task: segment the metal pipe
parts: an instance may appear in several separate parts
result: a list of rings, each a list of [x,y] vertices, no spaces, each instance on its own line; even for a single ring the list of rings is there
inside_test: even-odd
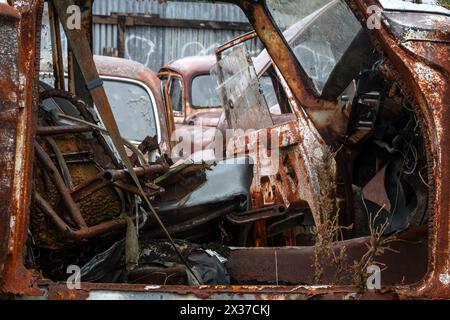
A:
[[[121,218],[117,218],[91,227],[86,228],[82,228],[73,232],[73,238],[76,240],[83,240],[100,236],[105,234],[114,232],[120,230],[125,229],[127,223],[125,219]]]
[[[235,212],[227,216],[227,219],[231,222],[237,224],[244,224],[258,221],[276,217],[284,216],[287,212],[286,207],[282,205],[278,205],[276,206],[272,206],[263,208],[255,209],[240,213]]]
[[[79,201],[92,194],[104,188],[110,184],[111,184],[111,182],[103,178],[103,173],[100,173],[100,174],[78,186],[72,191],[71,195],[73,199],[75,202]]]
[[[37,135],[42,136],[51,136],[55,135],[66,134],[81,133],[90,131],[94,130],[89,126],[85,125],[67,125],[63,126],[58,126],[38,127],[37,130]]]
[[[63,234],[63,237],[72,240],[79,241],[100,236],[109,233],[125,228],[127,223],[125,219],[120,218],[112,220],[90,227],[84,227],[78,230],[74,230],[67,225],[59,216],[48,202],[36,191],[34,194],[34,200],[38,207],[51,219],[55,226],[57,230]]]
[[[176,234],[190,230],[196,227],[206,223],[210,221],[225,215],[231,212],[236,209],[236,204],[231,204],[217,210],[211,213],[201,215],[190,220],[174,225],[167,227],[167,231],[171,234]],[[145,238],[158,238],[164,236],[164,232],[161,230],[157,230],[151,231],[145,233]]]
[[[57,230],[58,231],[64,234],[68,232],[70,228],[64,221],[54,210],[50,204],[37,192],[34,192],[34,201],[39,208],[51,219],[55,226]]]
[[[51,34],[52,52],[53,64],[55,80],[55,88],[65,91],[64,69],[63,62],[63,52],[61,42],[61,34],[59,20],[56,13],[52,2],[48,0],[48,8],[50,27]]]
[[[80,185],[74,190],[72,191],[71,195],[74,201],[79,201],[89,195],[94,193],[111,184],[118,181],[126,179],[129,177],[128,171],[124,170],[108,170],[98,174],[94,177]],[[150,165],[142,167],[134,168],[134,170],[137,176],[140,177],[144,176],[148,179],[152,179],[155,174],[166,171],[169,167],[167,165],[160,164],[156,165]]]
[[[52,149],[55,155],[56,160],[58,163],[61,170],[62,177],[66,185],[71,191],[74,187],[71,175],[66,162],[63,155],[54,139],[51,137],[47,137],[46,140]]]
[[[77,205],[73,199],[70,191],[65,184],[55,165],[42,147],[35,141],[34,147],[35,146],[36,155],[39,160],[43,165],[48,173],[66,206],[72,218],[77,225],[81,228],[87,226],[85,222]]]
[[[164,164],[157,164],[153,165],[148,165],[141,167],[134,168],[134,171],[137,177],[144,177],[147,179],[152,179],[158,173],[164,172],[168,170],[168,166]],[[128,170],[108,170],[103,173],[103,178],[109,181],[113,182],[126,179],[130,177]]]
[[[251,31],[247,33],[242,35],[237,38],[233,39],[230,41],[218,47],[215,52],[217,61],[220,61],[222,57],[221,54],[225,51],[241,43],[245,42],[254,38],[256,38],[257,35],[255,31]]]

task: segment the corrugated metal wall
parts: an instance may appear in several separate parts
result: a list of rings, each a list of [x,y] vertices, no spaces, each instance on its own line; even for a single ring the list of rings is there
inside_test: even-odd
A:
[[[216,47],[245,32],[237,31],[223,30],[179,28],[145,27],[128,27],[126,32],[125,49],[125,57],[139,62],[154,70],[158,71],[161,66],[174,59],[194,55],[204,55],[213,54]],[[155,0],[96,0],[94,6],[94,15],[110,15],[114,13],[157,14],[162,18],[173,19],[202,20],[238,22],[249,22],[241,10],[235,5],[188,2],[180,2],[168,1],[162,4]],[[94,27],[94,54],[103,54],[105,48],[117,48],[117,26],[111,25],[96,25]],[[254,41],[248,49],[256,53],[260,46]]]

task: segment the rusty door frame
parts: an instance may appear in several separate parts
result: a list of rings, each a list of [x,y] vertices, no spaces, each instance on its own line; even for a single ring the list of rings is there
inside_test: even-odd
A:
[[[12,198],[11,202],[0,200],[0,210],[9,213],[0,223],[9,225],[9,234],[2,235],[7,244],[6,252],[0,256],[0,266],[3,270],[0,274],[0,291],[16,294],[39,294],[39,290],[31,285],[33,281],[31,272],[24,267],[25,246],[29,221],[29,207],[31,196],[31,188],[32,166],[34,155],[34,141],[36,126],[36,114],[38,89],[36,80],[39,58],[39,54],[35,48],[39,48],[41,19],[43,4],[43,0],[31,0],[27,2],[13,0],[6,4],[0,4],[2,21],[18,34],[16,38],[7,37],[2,39],[17,44],[15,48],[11,47],[11,53],[14,57],[14,61],[9,61],[13,72],[5,75],[0,96],[3,102],[9,102],[12,106],[10,111],[5,113],[0,110],[0,121],[12,125],[11,133],[14,138],[15,146],[13,163],[6,171],[11,177],[10,183],[11,191],[7,196]],[[0,162],[5,161],[8,155],[2,151]],[[2,63],[6,63],[5,59]]]
[[[449,230],[450,223],[449,216],[449,174],[444,174],[449,172],[449,156],[443,147],[449,144],[449,134],[450,128],[449,112],[441,112],[449,107],[449,89],[448,74],[430,66],[428,72],[417,73],[417,53],[407,51],[398,45],[399,41],[392,33],[384,22],[380,29],[376,29],[369,35],[377,50],[391,62],[389,70],[385,70],[385,74],[392,73],[401,81],[402,89],[410,94],[410,100],[420,118],[425,122],[422,126],[427,145],[432,150],[428,160],[432,163],[429,178],[433,186],[429,203],[429,211],[434,220],[430,223],[428,272],[422,281],[413,285],[395,287],[396,291],[402,295],[412,297],[421,297],[448,298],[450,294],[450,289],[448,281],[450,267]],[[225,0],[225,2],[236,4],[242,8],[253,25],[261,40],[265,45],[275,64],[285,78],[299,105],[307,112],[314,108],[326,108],[329,102],[319,99],[313,89],[312,81],[308,77],[272,20],[264,1],[234,0]],[[369,7],[374,5],[382,7],[376,0],[345,0],[364,27],[371,13]],[[433,91],[427,90],[427,83],[426,78],[432,76],[438,80],[440,97],[436,98]],[[442,65],[446,56],[442,47],[441,61]],[[447,82],[443,81],[447,75]],[[440,181],[433,177],[440,177]]]
[[[177,118],[181,119],[183,124],[187,116],[186,107],[186,102],[185,83],[184,79],[182,75],[173,71],[164,71],[157,74],[158,78],[167,77],[166,83],[164,87],[164,91],[163,93],[165,97],[165,101],[167,105],[166,108],[170,109],[175,124],[179,122],[176,121]],[[180,78],[182,87],[181,89],[182,93],[182,105],[183,111],[179,112],[177,110],[177,114],[174,113],[170,99],[169,91],[170,83],[173,77]]]

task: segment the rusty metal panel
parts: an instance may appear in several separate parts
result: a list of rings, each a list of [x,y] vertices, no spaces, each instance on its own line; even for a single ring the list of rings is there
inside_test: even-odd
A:
[[[2,276],[4,269],[7,256],[10,233],[10,225],[12,210],[12,182],[14,178],[14,165],[16,132],[17,126],[11,116],[18,112],[17,99],[17,88],[18,72],[17,68],[18,54],[18,43],[12,39],[17,39],[19,18],[17,12],[13,10],[8,5],[0,4],[0,28],[2,32],[0,35],[0,54],[2,57],[2,62],[0,65],[0,87],[3,88],[0,92],[0,146],[2,150],[0,154],[0,283],[3,281]]]
[[[450,107],[449,73],[446,69],[448,65],[449,27],[448,18],[444,17],[436,19],[429,18],[425,20],[428,30],[439,30],[440,32],[429,32],[420,29],[420,24],[425,21],[416,20],[414,25],[407,28],[409,34],[408,38],[416,39],[424,36],[428,37],[413,46],[408,44],[409,40],[396,37],[392,29],[397,26],[384,22],[380,29],[375,29],[369,34],[374,45],[389,60],[383,68],[383,72],[387,78],[396,80],[410,101],[422,124],[425,142],[427,146],[429,166],[430,195],[429,206],[430,215],[433,219],[430,230],[428,272],[427,276],[413,287],[405,288],[399,291],[402,295],[411,297],[448,298],[450,290],[449,283],[450,248],[449,231],[450,223],[449,157],[448,146],[450,142],[450,115],[448,111]],[[346,1],[363,25],[369,17],[368,6],[379,4],[375,1],[369,0],[359,0],[357,1]],[[432,59],[429,55],[424,59],[417,59],[418,55],[422,55],[431,48],[434,52]]]
[[[31,284],[31,272],[25,269],[23,261],[29,216],[28,211],[30,199],[31,180],[32,144],[35,123],[33,116],[35,84],[32,80],[36,74],[36,51],[38,44],[36,35],[40,32],[40,19],[42,0],[24,2],[18,1],[10,1],[11,5],[5,4],[0,4],[0,21],[2,32],[0,36],[0,47],[2,59],[0,69],[0,129],[0,146],[2,151],[0,155],[0,218],[0,228],[3,242],[0,246],[0,269],[3,273],[0,285],[0,292],[21,293],[36,293]]]
[[[286,284],[296,284],[315,285],[316,268],[314,262],[315,246],[303,247],[259,248],[236,248],[231,250],[228,260],[227,267],[232,277],[240,283],[275,285]],[[388,267],[382,272],[382,286],[395,285],[400,283],[411,284],[421,280],[427,269],[427,253],[426,228],[412,230],[400,235],[400,240],[391,244],[390,248],[377,257],[377,261]],[[340,248],[345,247],[346,257],[340,262],[343,268],[338,271],[333,265],[323,265],[324,271],[323,279],[324,283],[338,285],[359,285],[359,279],[355,277],[355,262],[360,261],[362,256],[366,253],[371,240],[370,236],[334,243],[332,250],[338,256]]]

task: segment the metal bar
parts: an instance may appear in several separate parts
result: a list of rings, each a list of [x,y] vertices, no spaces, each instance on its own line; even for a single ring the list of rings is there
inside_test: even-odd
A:
[[[238,213],[234,212],[234,213],[228,215],[227,218],[230,222],[237,224],[244,224],[264,220],[271,218],[283,216],[287,213],[286,207],[281,205],[282,206],[274,206],[258,209],[250,210],[242,213]]]
[[[81,229],[73,232],[73,238],[77,240],[83,240],[100,236],[105,234],[110,233],[121,230],[125,228],[127,224],[126,220],[121,218],[117,218],[119,219],[110,220],[106,222],[90,227]]]
[[[304,284],[309,285],[318,284],[315,280],[316,268],[313,262],[316,248],[315,246],[307,246],[303,247],[239,248],[231,249],[226,266],[229,273],[238,283],[267,284],[275,284],[277,278],[281,284]],[[387,268],[382,273],[382,285],[392,285],[402,283],[410,284],[421,280],[427,269],[427,236],[426,227],[411,229],[398,234],[398,240],[389,244],[390,250],[386,250],[376,257],[377,262],[385,264]],[[337,256],[342,248],[345,247],[345,255],[341,265],[347,264],[351,265],[356,261],[360,261],[370,245],[371,236],[332,243],[331,249]],[[337,266],[331,263],[324,268],[322,282],[327,284],[336,281]],[[354,283],[354,268],[348,268],[340,271],[339,276],[342,284],[349,284]],[[275,252],[278,257],[275,261]],[[332,291],[333,286],[327,289]]]
[[[300,225],[304,218],[304,214],[305,213],[301,212],[300,213],[296,213],[288,216],[280,220],[275,222],[268,226],[266,231],[267,233],[267,237],[273,237],[284,232],[288,232],[290,240],[291,239],[295,239],[295,236],[292,236],[293,227]],[[290,245],[295,245],[295,240],[294,242]]]
[[[50,25],[51,36],[52,46],[52,52],[54,73],[55,81],[55,88],[61,90],[65,90],[64,66],[63,65],[63,53],[61,43],[61,34],[59,22],[52,2],[48,2],[48,9]]]
[[[120,14],[117,18],[117,23],[118,43],[118,53],[119,57],[124,58],[125,56],[125,48],[126,28],[126,17]]]
[[[81,9],[81,29],[77,30],[88,40],[86,44],[91,51],[93,48],[93,27],[92,22],[93,4],[93,0],[76,0],[72,2]],[[74,83],[75,89],[74,93],[84,101],[87,107],[92,109],[94,107],[94,103],[89,90],[86,87],[84,79],[81,70],[81,66],[79,61],[75,58],[73,61],[74,79]],[[62,23],[63,27],[67,27],[66,18]],[[72,47],[72,55],[75,55],[76,50]],[[56,9],[55,1],[53,1],[55,8]],[[70,46],[70,41],[68,41],[68,46]]]
[[[234,39],[218,47],[215,52],[217,61],[220,61],[222,57],[221,56],[222,53],[227,50],[235,46],[252,39],[256,37],[257,35],[255,31],[251,31]]]
[[[74,66],[74,60],[72,51],[69,45],[68,44],[67,51],[67,60],[68,80],[68,91],[73,94],[75,94],[76,93],[75,86],[74,71],[75,73]]]
[[[108,170],[100,173],[96,176],[80,185],[70,194],[75,201],[79,201],[89,195],[94,193],[111,184],[117,181],[125,179],[130,178],[128,171],[124,170]],[[166,171],[168,167],[165,165],[156,165],[134,168],[135,174],[139,177],[144,177],[151,178],[157,173]]]
[[[231,212],[236,209],[236,204],[232,204],[225,207],[211,213],[204,214],[193,219],[171,226],[167,227],[168,232],[171,234],[179,234],[179,233],[194,229],[194,228],[225,215]],[[145,233],[145,238],[157,238],[165,236],[163,230],[156,230],[154,231],[149,231]]]
[[[149,180],[154,178],[155,174],[164,172],[168,170],[168,166],[164,164],[157,164],[155,165],[151,165],[135,168],[133,170],[137,177],[144,177]],[[123,180],[129,178],[131,176],[128,170],[108,170],[103,173],[103,177],[108,180],[112,182],[119,180]]]
[[[139,189],[136,186],[125,183],[121,181],[112,182],[114,183],[112,184],[116,187],[133,194],[140,195]],[[151,196],[157,194],[161,192],[161,189],[157,189],[159,190],[154,190],[148,193],[146,193],[147,196]]]
[[[37,130],[37,135],[42,136],[49,136],[65,134],[80,133],[91,131],[94,129],[89,126],[85,125],[67,125],[65,126],[58,126],[38,127]]]
[[[34,201],[39,208],[51,219],[55,226],[58,232],[60,232],[64,234],[68,232],[70,228],[60,216],[56,213],[52,207],[38,192],[34,192]]]
[[[243,22],[232,22],[222,21],[202,20],[170,19],[162,18],[158,15],[121,14],[113,14],[110,16],[94,15],[93,20],[94,24],[118,25],[120,19],[124,19],[127,27],[145,26],[152,27],[181,28],[227,30],[246,31],[252,30],[252,26],[250,24]]]
[[[81,228],[87,226],[84,220],[78,207],[73,199],[69,190],[65,184],[58,170],[42,147],[35,141],[34,147],[35,145],[36,156],[44,166],[58,191],[68,210],[71,216],[77,225]]]
[[[79,201],[92,194],[102,189],[111,184],[111,182],[103,178],[103,174],[102,173],[78,186],[72,191],[71,195],[74,201]]]
[[[63,155],[54,139],[51,137],[47,137],[46,140],[52,149],[61,171],[62,177],[66,185],[71,191],[74,187],[71,175],[66,162]]]

